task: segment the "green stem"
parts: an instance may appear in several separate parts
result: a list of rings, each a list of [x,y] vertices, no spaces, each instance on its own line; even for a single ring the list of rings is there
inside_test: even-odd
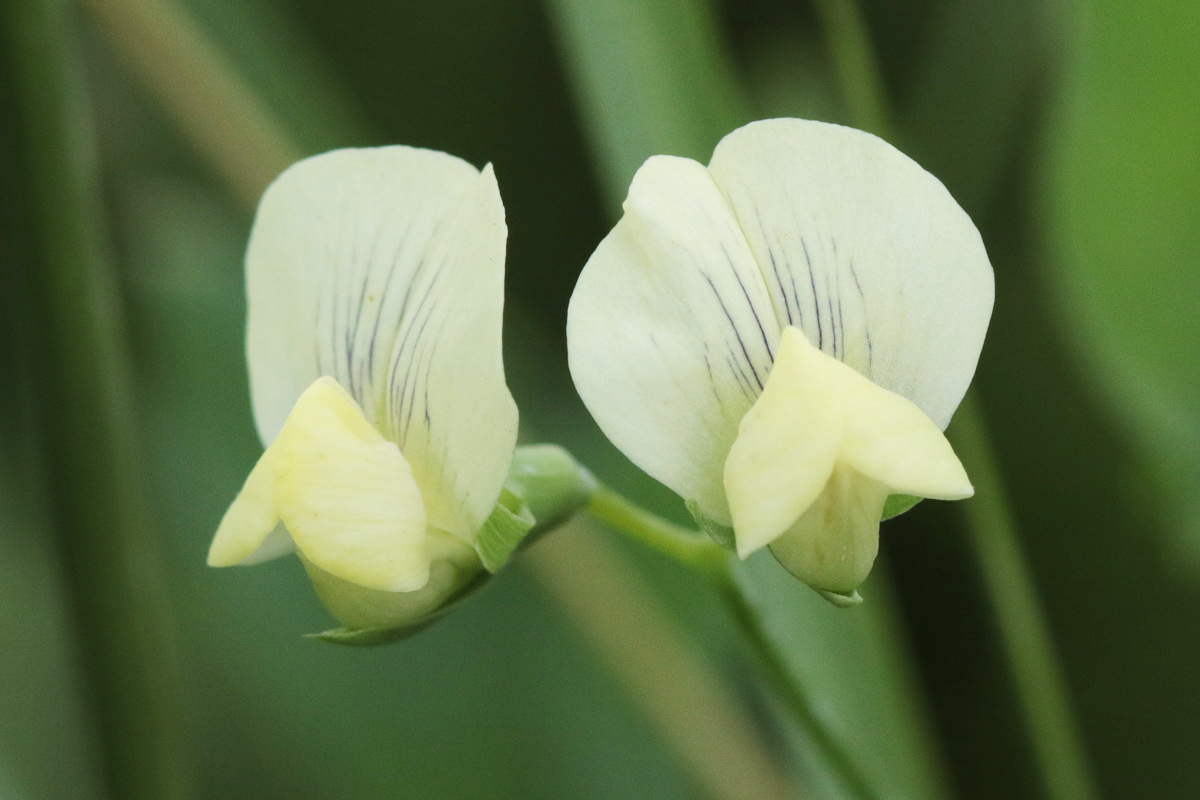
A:
[[[951,435],[977,490],[976,497],[965,504],[971,540],[999,630],[1041,776],[1049,797],[1075,800],[1098,797],[1098,792],[1071,706],[1066,685],[1031,572],[1022,551],[1016,524],[978,402],[970,392],[958,410]],[[817,4],[831,54],[839,72],[852,115],[859,126],[886,137],[893,133],[885,108],[880,74],[861,13],[855,0],[818,0]]]
[[[813,704],[766,627],[762,613],[729,576],[720,587],[721,595],[727,607],[755,654],[765,674],[799,726],[821,754],[833,773],[838,776],[852,797],[867,800],[878,796],[859,769],[851,755],[831,733],[815,711]]]
[[[697,570],[720,582],[727,580],[729,553],[700,533],[677,525],[639,506],[613,490],[601,485],[594,492],[585,510],[594,517],[648,547],[672,559]]]
[[[138,461],[130,370],[122,339],[119,295],[104,240],[99,186],[92,134],[69,13],[61,0],[8,0],[0,5],[0,58],[10,62],[0,89],[0,126],[15,177],[8,210],[27,265],[22,288],[28,292],[36,364],[40,436],[47,463],[47,480],[79,648],[100,737],[109,795],[136,800],[167,800],[191,795],[180,727],[178,666],[171,636],[171,616],[157,533],[152,529]]]
[[[735,580],[732,571],[732,554],[698,532],[675,524],[639,506],[611,489],[599,487],[586,508],[589,514],[636,541],[708,576],[712,581],[766,676],[803,732],[816,747],[833,774],[837,775],[852,796],[864,800],[877,797],[849,753],[831,733],[815,711],[812,703],[767,629],[762,615]]]

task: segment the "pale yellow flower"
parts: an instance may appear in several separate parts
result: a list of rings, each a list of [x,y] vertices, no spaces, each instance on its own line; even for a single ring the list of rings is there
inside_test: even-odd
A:
[[[993,304],[993,273],[978,232],[940,182],[890,145],[865,132],[825,123],[782,119],[752,123],[724,137],[708,167],[687,159],[656,155],[635,175],[620,221],[588,260],[572,298],[568,323],[570,368],[579,393],[606,435],[637,465],[683,497],[708,530],[730,529],[741,557],[768,545],[786,569],[830,597],[851,599],[876,558],[880,514],[890,493],[956,500],[974,491],[942,432],[972,379]]]

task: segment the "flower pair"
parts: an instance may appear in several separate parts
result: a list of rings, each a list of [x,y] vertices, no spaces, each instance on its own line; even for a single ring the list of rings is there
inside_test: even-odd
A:
[[[570,304],[568,334],[571,373],[587,406],[609,438],[639,466],[685,498],[702,526],[744,556],[767,545],[794,575],[833,598],[850,598],[874,559],[880,515],[890,493],[954,499],[972,491],[942,432],[974,371],[992,303],[992,273],[976,230],[938,181],[880,139],[852,129],[801,120],[773,120],[750,124],[723,139],[708,168],[687,159],[651,158],[634,178],[622,219],[588,261]],[[208,558],[212,565],[254,563],[296,549],[330,610],[351,629],[406,624],[435,612],[498,566],[534,525],[555,513],[531,508],[513,463],[518,413],[505,384],[500,343],[506,225],[495,176],[445,154],[403,147],[336,151],[299,162],[277,179],[261,200],[247,255],[248,351],[255,416],[266,450],[220,525]],[[544,450],[549,463],[563,469],[563,458]]]

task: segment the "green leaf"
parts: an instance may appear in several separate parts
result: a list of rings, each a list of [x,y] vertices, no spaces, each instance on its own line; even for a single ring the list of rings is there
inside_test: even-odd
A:
[[[535,525],[536,521],[528,504],[521,498],[505,487],[501,493],[498,503],[480,531],[475,543],[475,548],[485,569],[493,574],[504,566]]]
[[[916,674],[903,640],[904,634],[885,564],[878,563],[862,589],[870,601],[846,610],[847,597],[823,598],[800,584],[772,558],[761,552],[735,565],[734,578],[761,615],[772,639],[778,643],[788,671],[800,678],[814,698],[819,698],[818,715],[835,729],[881,797],[943,798],[948,796],[929,722],[914,686]],[[811,774],[811,797],[846,797],[845,789],[834,780],[803,738],[793,739],[801,766]],[[785,725],[785,733],[795,733]]]
[[[903,150],[940,179],[959,202],[976,220],[986,211],[1011,169],[1012,155],[1027,132],[1025,108],[1058,57],[1063,37],[1061,4],[1029,0],[1013,0],[1001,3],[945,3],[913,56],[911,88],[894,93],[907,99],[897,106],[896,135]],[[881,26],[902,26],[915,16],[899,6],[871,16]]]
[[[1157,0],[1136,4],[1097,0],[1071,56],[1052,131],[1043,200],[1049,212],[1057,289],[1067,308],[1058,318],[1071,335],[1072,344],[1087,358],[1094,384],[1133,430],[1131,441],[1167,481],[1179,504],[1165,515],[1182,528],[1191,525],[1192,540],[1200,546],[1200,525],[1188,507],[1200,488],[1200,330],[1195,303],[1200,294],[1200,163],[1195,150],[1200,137],[1200,103],[1196,103],[1196,87],[1200,85],[1200,51],[1194,40],[1200,25],[1200,4]]]

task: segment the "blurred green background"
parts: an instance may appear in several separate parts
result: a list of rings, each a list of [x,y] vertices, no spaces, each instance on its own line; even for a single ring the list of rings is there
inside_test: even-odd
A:
[[[1200,492],[1200,6],[1193,2],[869,1],[861,6],[879,65],[894,142],[945,182],[980,227],[996,272],[998,303],[975,383],[1102,797],[1200,797]],[[252,427],[243,352],[242,256],[250,215],[144,80],[104,20],[118,1],[68,3],[53,56],[67,64],[89,118],[69,124],[71,136],[96,149],[100,190],[92,206],[110,257],[115,300],[106,306],[133,369],[129,442],[153,542],[139,568],[152,571],[163,614],[130,603],[128,615],[149,614],[153,653],[180,669],[169,719],[191,796],[210,798],[700,798],[707,793],[524,558],[459,611],[410,641],[377,650],[338,649],[300,638],[330,623],[292,558],[249,570],[208,571],[203,562],[211,533],[261,449]],[[179,4],[304,155],[344,145],[399,143],[435,148],[496,169],[509,221],[506,366],[527,438],[561,442],[610,483],[682,522],[682,503],[641,475],[605,442],[575,396],[567,374],[563,330],[567,300],[579,270],[612,221],[620,191],[655,136],[637,140],[637,120],[621,120],[593,87],[670,97],[672,74],[650,59],[643,37],[661,41],[700,80],[731,81],[744,107],[713,111],[707,92],[687,99],[672,151],[705,160],[717,138],[744,119],[784,115],[853,122],[817,7],[777,0],[708,3],[570,1],[182,0]],[[824,718],[851,746],[883,797],[1041,798],[1043,787],[960,508],[927,502],[884,528],[881,562],[859,609],[838,612],[758,558],[748,573]],[[17,57],[24,0],[6,0],[0,123],[0,665],[0,799],[111,797],[101,741],[115,711],[97,697],[86,569],[103,570],[108,544],[93,542],[84,559],[64,528],[90,499],[61,477],[62,429],[87,439],[92,421],[56,417],[43,394],[71,364],[54,360],[48,325],[36,298],[41,280],[26,124],[30,62]],[[728,619],[705,584],[658,557],[621,543],[619,551],[744,706],[770,751],[814,797],[837,796],[762,690]],[[721,130],[687,122],[690,114],[733,122]],[[715,66],[688,61],[710,51],[723,59]]]

